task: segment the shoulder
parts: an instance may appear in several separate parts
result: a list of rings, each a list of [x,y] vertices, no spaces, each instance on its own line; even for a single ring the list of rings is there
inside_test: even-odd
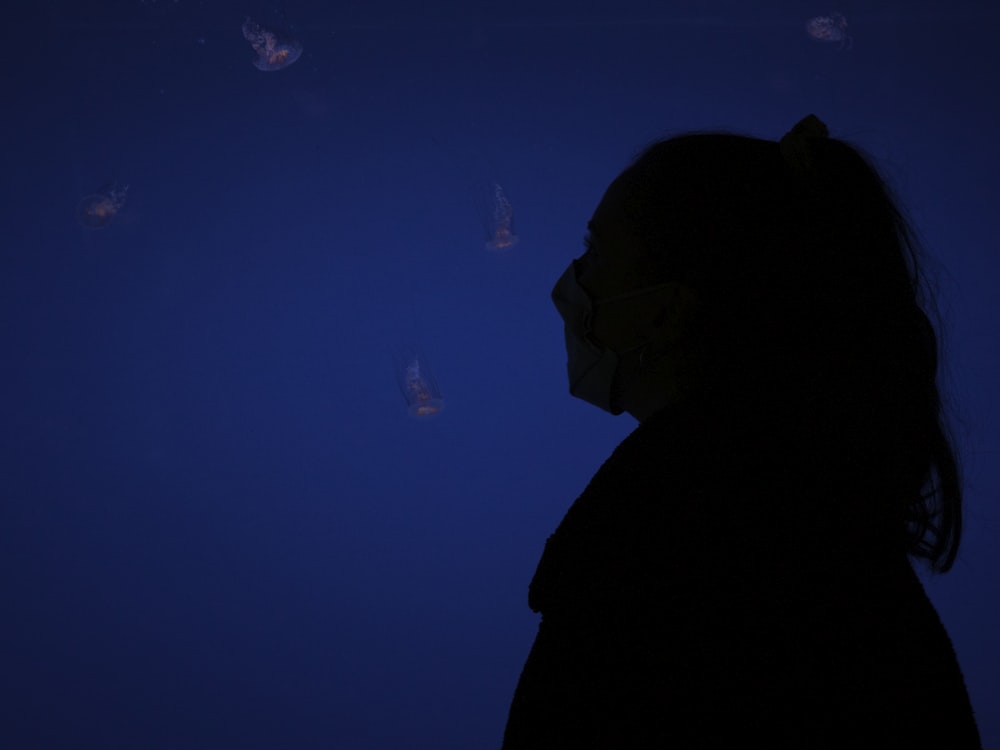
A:
[[[711,515],[721,513],[731,492],[718,486],[718,479],[731,480],[735,474],[712,470],[711,464],[727,463],[724,457],[702,448],[700,439],[668,416],[641,424],[616,449],[595,474],[546,543],[544,552],[530,588],[529,602],[535,611],[544,611],[547,606],[576,606],[581,603],[628,597],[631,589],[648,587],[650,581],[667,581],[688,556],[692,547],[719,544],[722,540],[711,535]]]

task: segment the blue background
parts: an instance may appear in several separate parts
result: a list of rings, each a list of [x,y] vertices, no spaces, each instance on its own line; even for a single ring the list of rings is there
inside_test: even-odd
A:
[[[954,572],[926,583],[956,646],[987,748],[1000,748],[1000,449],[996,214],[1000,183],[998,116],[1000,11],[988,2],[951,1],[842,3],[852,43],[818,43],[804,33],[805,20],[833,9],[801,0],[413,2],[40,1],[8,13],[4,30],[0,278],[0,745],[6,748],[497,748],[513,689],[537,627],[525,594],[546,537],[634,420],[607,415],[568,396],[561,324],[548,296],[553,282],[580,249],[586,222],[608,183],[647,142],[688,129],[721,128],[776,139],[808,112],[876,157],[923,235],[946,326],[944,383],[967,476],[966,535]],[[447,409],[432,420],[411,419],[397,384],[400,351],[418,348],[437,377]],[[289,27],[305,46],[301,59],[283,71],[261,73],[239,28],[248,14],[265,26]],[[495,180],[513,202],[520,243],[505,255],[486,252],[475,192]],[[94,232],[76,223],[76,203],[111,178],[129,186],[127,202],[109,227]]]

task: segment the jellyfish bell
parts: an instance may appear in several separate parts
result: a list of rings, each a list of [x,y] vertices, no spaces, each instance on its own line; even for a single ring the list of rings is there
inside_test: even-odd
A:
[[[416,418],[427,418],[440,413],[444,408],[444,402],[439,389],[424,360],[415,354],[406,359],[398,374],[400,388],[407,403],[407,411],[410,416]]]
[[[444,409],[444,401],[441,399],[430,399],[430,400],[411,405],[408,409],[408,414],[413,417],[418,418],[427,418],[439,414]]]
[[[299,58],[302,52],[302,45],[293,40],[290,41],[277,41],[273,49],[255,58],[253,64],[258,70],[267,71],[276,71],[289,66]]]
[[[498,228],[492,238],[485,243],[486,249],[493,252],[504,252],[514,247],[518,243],[519,237],[508,228]]]
[[[289,66],[299,58],[303,50],[303,46],[299,41],[279,35],[273,31],[264,28],[248,17],[242,27],[243,36],[250,44],[256,56],[252,63],[258,70],[267,71],[276,71]]]
[[[518,237],[514,230],[514,214],[513,207],[500,183],[488,182],[481,194],[477,198],[477,207],[486,237],[485,248],[493,252],[504,252],[514,247],[518,241]]]
[[[90,229],[100,229],[106,227],[114,217],[115,212],[111,203],[107,196],[96,194],[91,194],[81,199],[76,212],[78,222],[83,226]]]
[[[847,32],[848,26],[847,20],[841,13],[833,12],[826,16],[813,17],[806,22],[805,27],[807,35],[815,41],[827,43],[837,43],[842,48],[849,48],[852,40]]]
[[[97,192],[83,197],[77,206],[76,215],[78,222],[84,227],[90,229],[102,229],[108,226],[119,212],[124,203],[127,190],[127,186],[120,187],[115,183],[110,183]]]

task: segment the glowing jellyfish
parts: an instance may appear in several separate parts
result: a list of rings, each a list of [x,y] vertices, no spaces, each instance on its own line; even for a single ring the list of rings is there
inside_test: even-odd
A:
[[[817,16],[807,21],[805,27],[807,33],[814,41],[839,43],[840,47],[850,47],[851,39],[847,32],[848,25],[846,19],[842,14],[834,12],[826,16]]]
[[[518,237],[514,231],[514,217],[513,208],[502,187],[497,183],[489,183],[480,210],[481,218],[486,236],[485,248],[489,250],[502,252],[508,250],[518,243]]]
[[[281,37],[273,32],[263,28],[248,17],[242,27],[243,36],[250,44],[256,54],[253,64],[261,71],[275,71],[287,67],[296,61],[302,53],[303,47],[297,40]]]
[[[112,181],[101,188],[93,194],[85,196],[78,205],[76,213],[79,223],[86,228],[95,229],[101,229],[108,226],[124,205],[128,186],[119,186],[116,182]]]
[[[398,375],[401,390],[406,400],[409,414],[417,418],[426,418],[440,413],[444,407],[444,403],[437,385],[422,359],[415,354],[405,361]]]

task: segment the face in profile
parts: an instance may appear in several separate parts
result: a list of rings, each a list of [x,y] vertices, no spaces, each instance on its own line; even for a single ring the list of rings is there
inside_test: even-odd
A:
[[[664,354],[669,351],[674,359],[679,325],[693,297],[678,282],[651,283],[648,275],[642,273],[644,246],[627,219],[625,202],[630,184],[626,173],[610,185],[589,222],[585,253],[568,269],[576,284],[564,274],[553,294],[566,325],[567,351],[571,393],[614,414],[627,411],[641,421],[675,399],[677,390],[674,372]],[[580,303],[570,302],[573,292],[564,288],[566,284],[579,288]]]

